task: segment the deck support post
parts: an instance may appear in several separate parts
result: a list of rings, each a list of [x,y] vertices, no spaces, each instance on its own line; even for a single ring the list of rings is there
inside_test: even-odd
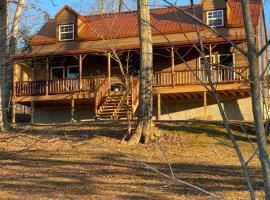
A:
[[[83,59],[81,53],[79,56],[79,88],[80,92],[82,88],[82,63]]]
[[[208,92],[204,91],[204,96],[203,94],[204,98],[204,119],[207,120],[207,93]]]
[[[107,53],[107,60],[108,74],[108,82],[110,88],[111,85],[111,53],[109,50]]]
[[[14,124],[16,123],[16,103],[13,99],[12,104],[12,110],[11,119],[11,123]]]
[[[159,121],[161,117],[161,95],[159,94],[157,94],[157,107],[156,120]]]
[[[174,51],[174,47],[171,47],[171,52],[170,50],[171,54],[171,76],[172,86],[174,87],[175,86],[175,82],[174,75],[175,71],[174,73],[175,69],[174,70],[175,66],[175,62]]]
[[[70,122],[73,123],[74,121],[74,98],[72,94],[71,97],[71,118]]]
[[[15,62],[13,66],[13,89],[12,94],[14,98],[16,95],[16,82],[17,80],[16,75],[17,67],[17,63]]]
[[[31,124],[35,123],[34,122],[34,103],[32,100],[31,105]]]
[[[48,95],[49,93],[49,58],[46,58],[46,81],[45,94]]]

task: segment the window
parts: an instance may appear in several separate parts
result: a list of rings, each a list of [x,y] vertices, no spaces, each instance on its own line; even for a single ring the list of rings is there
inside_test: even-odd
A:
[[[67,78],[71,78],[71,79],[75,78],[79,78],[79,67],[77,66],[68,66],[67,69]]]
[[[60,25],[59,28],[59,40],[61,41],[74,40],[74,24],[70,24],[68,25]]]
[[[207,60],[203,59],[205,58],[200,57],[199,60],[199,73],[198,75],[202,81],[208,81],[208,77],[207,73],[208,71],[206,70],[210,70],[210,72],[212,67],[213,70],[214,66],[211,67],[210,65],[210,57],[208,54],[206,57]],[[212,64],[216,63],[215,62],[215,57],[216,56],[212,55]],[[215,76],[214,73],[213,75]],[[214,78],[213,76],[212,78]]]
[[[234,65],[234,58],[233,54],[223,54],[219,55],[219,65],[220,63],[219,72],[219,81],[234,81],[234,73],[233,69]]]
[[[207,14],[207,24],[212,27],[224,26],[224,19],[223,10],[216,10],[212,11],[208,11]]]
[[[56,80],[63,79],[64,77],[64,73],[65,75],[64,71],[64,67],[60,66],[61,67],[51,67],[51,80]]]

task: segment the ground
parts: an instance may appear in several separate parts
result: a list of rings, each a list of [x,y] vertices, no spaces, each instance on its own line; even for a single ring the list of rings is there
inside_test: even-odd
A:
[[[154,200],[195,199],[213,199],[212,197],[197,190],[166,178],[143,164],[144,163],[168,175],[195,185],[226,199],[249,199],[245,180],[236,154],[221,124],[212,122],[164,122],[156,124],[155,132],[160,133],[160,137],[147,145],[141,144],[129,147],[126,142],[120,142],[126,127],[124,122],[113,122],[88,122],[78,124],[46,125],[16,125],[13,131],[6,133],[1,133],[0,140],[1,155],[0,160],[1,164],[0,171],[0,199],[7,199],[92,199],[102,199]],[[254,142],[253,127],[248,124],[244,125],[245,132],[234,122],[231,126],[237,136],[241,149],[246,160],[252,153],[252,148],[247,138]],[[249,164],[258,199],[263,199],[262,184],[258,160],[256,156]]]

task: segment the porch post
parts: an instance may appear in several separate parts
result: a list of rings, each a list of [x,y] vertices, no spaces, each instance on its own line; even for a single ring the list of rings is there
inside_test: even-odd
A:
[[[12,112],[11,119],[11,123],[14,124],[16,123],[16,103],[14,99],[12,101]]]
[[[71,118],[70,122],[72,122],[73,124],[74,120],[74,98],[72,93],[71,98]]]
[[[108,81],[110,87],[111,85],[111,53],[112,52],[108,51],[107,56],[107,60],[108,74]]]
[[[207,93],[208,92],[204,91],[204,96],[203,94],[204,98],[204,118],[206,121],[207,117]]]
[[[174,47],[171,47],[171,76],[172,84],[173,88],[175,85],[174,74],[175,66],[174,51]]]
[[[156,120],[158,120],[159,121],[161,117],[161,95],[159,94],[157,94],[157,107]]]
[[[46,83],[45,94],[48,95],[49,91],[49,58],[46,58]]]
[[[32,100],[31,105],[31,124],[35,123],[34,122],[34,103]]]
[[[79,58],[79,89],[81,92],[82,86],[82,56],[80,53]]]

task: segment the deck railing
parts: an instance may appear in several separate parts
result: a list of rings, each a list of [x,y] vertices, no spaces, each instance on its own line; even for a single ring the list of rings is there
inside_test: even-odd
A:
[[[19,81],[21,82],[16,82],[16,95],[19,96],[30,96],[45,95],[46,81]]]
[[[201,84],[198,78],[203,82],[207,84],[209,82],[206,70],[202,69],[196,69],[192,70],[180,70],[173,72],[154,72],[153,77],[153,87],[164,87],[184,85]],[[104,83],[105,78],[99,77],[91,77],[87,78],[81,78],[81,84],[79,78],[73,79],[51,80],[48,81],[48,94],[61,94],[82,91],[88,91],[93,92],[97,91],[101,84]],[[210,70],[211,77],[212,83],[219,83],[244,82],[249,79],[249,72],[247,67],[224,68],[218,67],[220,68],[214,68]],[[24,81],[16,82],[16,96],[29,96],[46,95],[46,83],[45,79],[40,81]],[[138,93],[139,83],[138,78],[132,77],[132,101],[135,101],[134,97],[138,98]]]
[[[62,94],[80,91],[87,91],[94,92],[98,86],[104,78],[94,77],[91,77],[87,78],[82,78],[81,85],[80,84],[79,78],[73,79],[50,80],[48,82],[48,94]],[[28,96],[45,95],[46,93],[46,83],[45,79],[40,81],[26,81],[16,82],[16,95],[19,96]]]
[[[97,115],[98,110],[102,101],[108,92],[109,92],[110,88],[110,84],[108,79],[107,78],[103,80],[96,89],[95,94],[95,114]]]
[[[168,86],[195,84],[200,84],[201,82],[197,79],[199,78],[202,82],[207,83],[209,82],[207,72],[207,70],[201,69],[196,69],[192,70],[179,70],[172,73],[173,72],[154,72],[153,77],[153,85],[157,87]],[[218,67],[220,68],[212,69],[210,71],[210,76],[213,83],[226,83],[243,81],[247,81],[249,78],[249,72],[247,67],[224,68]]]

